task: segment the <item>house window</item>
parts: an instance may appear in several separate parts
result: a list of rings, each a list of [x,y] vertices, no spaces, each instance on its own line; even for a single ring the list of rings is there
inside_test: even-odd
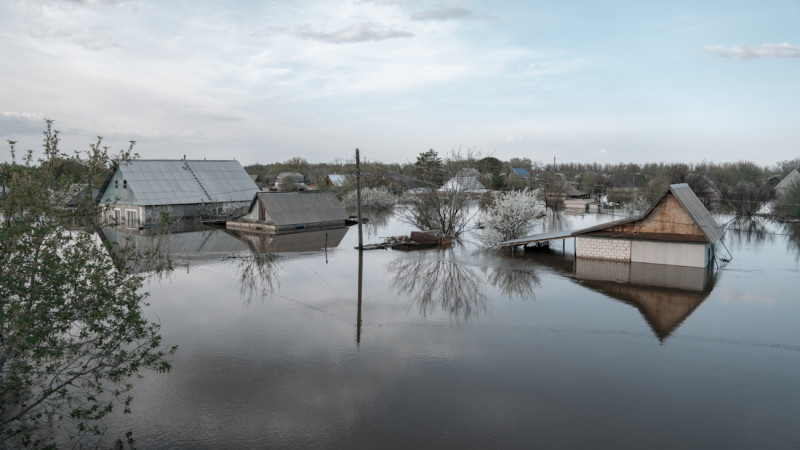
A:
[[[116,224],[119,224],[121,221],[121,213],[120,209],[115,209],[114,212],[114,220]]]
[[[123,189],[127,189],[128,187],[127,181],[125,180],[123,180]]]
[[[127,211],[126,212],[126,226],[132,228],[137,227],[138,225],[137,215],[137,211],[133,210],[129,210]]]
[[[117,189],[119,188],[119,180],[114,180],[114,188]]]

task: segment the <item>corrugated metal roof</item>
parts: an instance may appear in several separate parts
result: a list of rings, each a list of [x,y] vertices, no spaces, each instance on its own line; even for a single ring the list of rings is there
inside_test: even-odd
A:
[[[259,192],[256,197],[264,206],[267,214],[276,226],[283,226],[301,224],[308,224],[340,221],[344,222],[348,216],[334,192],[312,192],[304,191],[302,192]]]
[[[133,194],[137,205],[162,205],[249,201],[259,189],[237,160],[222,161],[206,160],[187,160],[184,168],[184,160],[135,160],[130,162],[120,164],[118,168]]]
[[[697,197],[688,184],[684,183],[671,185],[650,207],[646,212],[642,215],[610,222],[579,230],[574,233],[576,235],[583,234],[608,228],[614,226],[640,221],[648,217],[668,193],[672,193],[678,201],[687,212],[709,242],[713,243],[722,238],[724,234],[724,230],[715,220],[711,214]]]
[[[709,242],[713,243],[722,238],[724,234],[724,230],[716,221],[711,214],[698,198],[689,186],[685,183],[670,185],[669,189],[676,198],[699,227]],[[648,214],[654,207],[655,205],[649,209]]]
[[[512,168],[511,170],[526,179],[530,177],[530,174],[526,169],[522,168]]]

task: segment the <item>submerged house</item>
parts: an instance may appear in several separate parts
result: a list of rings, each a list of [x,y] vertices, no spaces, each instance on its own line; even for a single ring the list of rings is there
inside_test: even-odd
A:
[[[134,228],[150,222],[158,222],[162,212],[170,213],[170,218],[222,216],[245,208],[259,189],[237,160],[183,160],[136,160],[119,163],[105,181],[96,198],[99,203],[112,205],[104,217],[110,221]]]
[[[631,262],[705,268],[713,262],[717,244],[725,232],[686,183],[671,185],[644,214],[575,231],[553,231],[499,243],[501,247],[517,247],[535,244],[539,245],[554,240],[561,240],[571,237],[575,238],[576,257],[597,260]]]
[[[484,193],[488,191],[476,177],[453,177],[444,184],[440,191],[454,191],[472,193]]]
[[[576,257],[582,258],[672,265],[694,267],[706,267],[713,261],[716,243],[722,238],[724,231],[686,183],[671,185],[651,207],[643,215],[582,229],[571,234],[576,237]]]
[[[294,231],[300,231],[313,228],[324,228],[343,227],[347,218],[345,210],[333,191],[293,191],[291,192],[259,192],[253,196],[246,214],[234,220],[226,222],[226,228],[255,231],[273,231],[277,232]]]

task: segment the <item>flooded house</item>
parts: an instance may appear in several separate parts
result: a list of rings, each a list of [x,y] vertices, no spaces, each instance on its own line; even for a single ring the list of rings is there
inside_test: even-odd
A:
[[[471,193],[484,193],[488,191],[482,183],[474,175],[469,177],[453,177],[444,184],[440,190],[443,191],[453,191]]]
[[[226,221],[226,228],[250,231],[266,231],[283,232],[300,231],[316,228],[332,228],[345,226],[347,214],[333,191],[294,191],[292,192],[259,192],[253,196],[246,214],[234,220]]]
[[[326,178],[326,183],[329,187],[336,188],[340,188],[345,187],[351,183],[352,183],[352,176],[345,174],[329,174]]]
[[[305,181],[305,177],[303,174],[296,172],[282,172],[276,176],[275,182],[272,190],[279,191],[287,191],[304,190],[308,187]]]
[[[561,240],[574,237],[576,258],[705,268],[711,265],[714,260],[716,246],[725,232],[686,183],[672,185],[641,215],[602,224],[575,231],[568,230],[554,231],[507,241],[500,243],[501,247],[517,247],[535,244],[539,245],[554,240]]]
[[[659,197],[643,215],[591,227],[571,233],[576,239],[576,257],[581,258],[695,267],[707,267],[713,262],[715,247],[725,232],[686,183],[672,185]]]
[[[171,218],[223,216],[246,208],[259,188],[237,160],[184,160],[136,160],[119,163],[105,181],[97,195],[97,202],[111,206],[104,214],[106,220],[132,228],[136,228],[151,223],[158,223],[163,212],[169,213]]]

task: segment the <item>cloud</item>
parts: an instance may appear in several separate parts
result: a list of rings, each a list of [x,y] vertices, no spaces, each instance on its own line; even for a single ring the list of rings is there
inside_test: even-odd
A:
[[[764,44],[757,46],[753,46],[741,44],[728,48],[720,46],[712,46],[704,47],[703,50],[712,55],[720,57],[731,58],[739,60],[745,60],[754,58],[769,57],[800,58],[800,45],[794,45],[787,43],[779,44]]]
[[[604,148],[598,150],[597,151],[593,151],[592,154],[599,155],[603,155],[607,154],[607,150]]]
[[[414,12],[411,17],[414,20],[426,21],[427,20],[444,21],[452,19],[460,19],[472,17],[472,13],[470,10],[460,7],[451,6],[438,9],[439,10],[429,10]]]
[[[307,26],[301,27],[291,27],[283,30],[288,33],[300,37],[334,44],[349,43],[354,43],[385,40],[396,38],[410,37],[414,36],[412,33],[400,30],[396,30],[387,28],[377,28],[370,24],[355,24],[334,32],[314,31]]]

